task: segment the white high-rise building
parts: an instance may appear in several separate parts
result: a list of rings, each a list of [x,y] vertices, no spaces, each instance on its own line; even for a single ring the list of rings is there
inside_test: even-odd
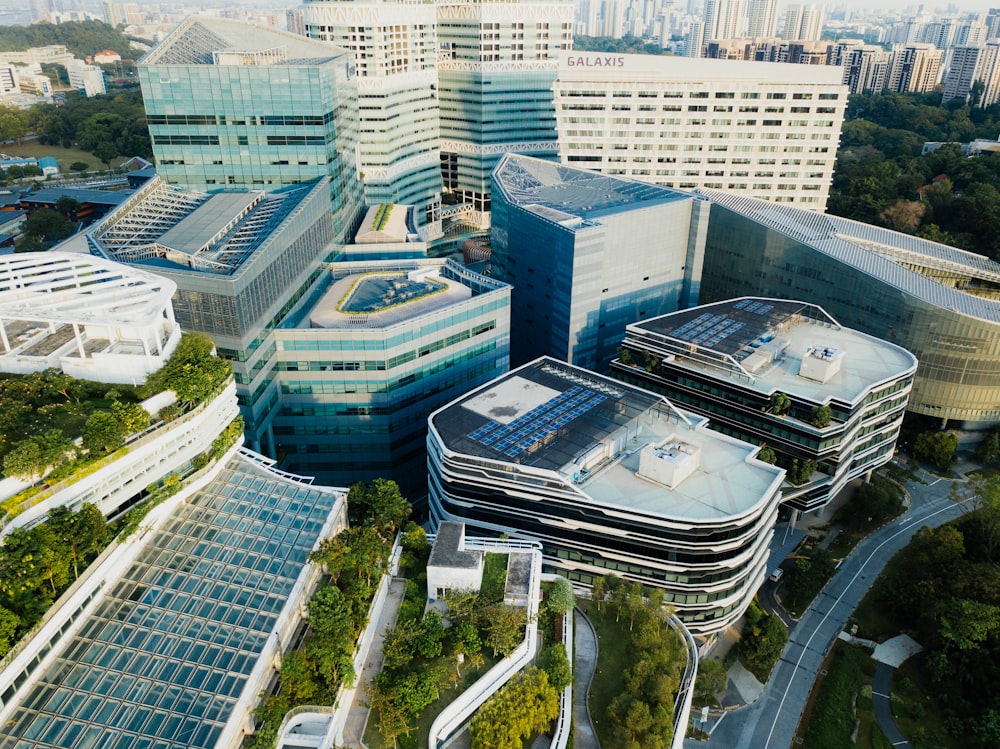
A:
[[[777,19],[777,0],[750,0],[747,36],[752,38],[773,36],[775,32]]]
[[[955,46],[971,46],[983,43],[987,40],[988,29],[985,23],[981,21],[971,21],[973,22],[964,23],[958,27],[954,41]]]
[[[434,5],[399,2],[332,0],[307,0],[304,9],[306,33],[313,38],[325,40],[352,51],[355,55],[359,105],[359,150],[365,202],[369,205],[391,203],[416,206],[415,217],[427,239],[440,234],[440,198],[441,188],[437,58],[438,54],[437,9]]]
[[[564,55],[555,88],[561,161],[568,164],[678,188],[706,187],[730,190],[818,211],[825,209],[848,92],[838,67],[802,65],[638,55],[613,55],[574,52]]]
[[[952,46],[953,41],[956,31],[955,22],[951,19],[943,19],[927,24],[923,31],[921,41],[927,43],[931,44],[941,50],[945,50]]]
[[[745,0],[705,0],[705,40],[736,38],[742,36],[745,20]]]
[[[940,78],[943,53],[930,44],[922,43],[913,43],[895,47],[890,57],[889,71],[886,86],[887,90],[902,93],[912,92],[917,93],[925,93],[933,90]]]
[[[997,102],[1000,97],[1000,41],[994,40],[983,45],[969,46],[958,46],[952,50],[952,60],[944,82],[943,103],[958,99],[967,101],[975,97],[974,106],[985,107]],[[983,90],[978,91],[980,82]]]
[[[787,41],[816,41],[821,39],[823,30],[824,14],[823,6],[818,4],[790,4],[786,10],[784,24],[781,38]]]

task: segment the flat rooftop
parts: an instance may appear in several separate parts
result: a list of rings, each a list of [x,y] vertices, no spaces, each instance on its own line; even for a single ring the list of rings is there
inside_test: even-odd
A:
[[[571,218],[587,220],[653,205],[693,199],[691,194],[670,188],[601,174],[597,172],[564,165],[527,156],[508,154],[499,162],[493,173],[494,180],[509,202],[569,228],[585,228],[594,224],[572,223]]]
[[[367,328],[382,328],[408,321],[473,297],[472,289],[460,281],[441,273],[441,267],[428,266],[414,270],[379,270],[352,274],[336,279],[308,314],[309,326],[313,328],[336,329],[357,328],[362,325]]]
[[[112,584],[105,596],[14,711],[4,727],[0,747],[25,749],[60,746],[90,749],[155,746],[164,749],[213,748],[243,694],[247,680],[285,607],[299,605],[289,597],[324,524],[340,499],[337,493],[280,477],[242,455],[235,456],[215,480],[188,502],[156,533],[122,579]]]
[[[476,568],[482,563],[483,551],[466,550],[461,547],[464,536],[464,524],[460,522],[445,521],[440,523],[437,532],[428,561],[427,566],[451,568]]]
[[[748,510],[769,496],[781,475],[781,470],[749,459],[759,448],[708,430],[704,418],[676,411],[666,400],[654,394],[545,357],[524,366],[476,390],[432,415],[431,423],[448,449],[471,456],[556,472],[597,503],[669,518],[702,521],[718,519]],[[640,452],[646,445],[658,445],[677,435],[700,450],[700,466],[672,489],[638,475]],[[585,471],[580,468],[608,445],[607,456]]]
[[[224,192],[214,194],[160,237],[159,243],[169,248],[186,254],[193,255],[206,249],[221,238],[225,233],[263,197],[263,192]]]
[[[831,398],[852,403],[863,397],[874,386],[914,370],[917,362],[914,356],[899,346],[842,326],[818,306],[798,301],[745,297],[680,311],[628,326],[629,334],[640,335],[644,343],[659,340],[666,350],[675,353],[673,364],[700,371],[720,379],[727,379],[764,394],[780,391],[816,402],[827,402]],[[825,351],[840,359],[839,369],[823,383],[800,375],[803,358],[821,356]]]

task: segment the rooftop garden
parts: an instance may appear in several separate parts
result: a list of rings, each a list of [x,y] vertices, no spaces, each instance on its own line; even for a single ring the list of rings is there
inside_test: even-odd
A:
[[[214,346],[206,336],[189,334],[182,338],[170,359],[141,386],[112,385],[77,379],[53,369],[25,375],[0,374],[0,461],[5,476],[33,482],[32,486],[0,503],[4,518],[13,517],[48,495],[47,491],[63,482],[79,480],[117,457],[129,438],[164,422],[170,422],[219,393],[232,375],[228,363],[213,354]],[[165,390],[174,390],[178,402],[151,416],[140,404],[142,400]]]
[[[605,749],[616,749],[637,746],[669,746],[672,739],[675,701],[687,661],[687,651],[683,640],[667,622],[671,612],[663,603],[663,589],[645,589],[638,583],[629,583],[612,574],[594,580],[591,600],[579,603],[595,628],[598,639],[598,657],[597,670],[590,689],[589,707],[601,746]]]
[[[412,280],[402,273],[376,273],[363,274],[357,278],[337,304],[337,311],[348,315],[360,315],[383,311],[412,301],[446,291],[448,287],[445,283],[432,279]]]
[[[284,656],[279,676],[271,692],[255,711],[256,732],[244,742],[245,749],[269,749],[276,745],[280,726],[286,712],[300,705],[333,705],[341,685],[354,682],[353,658],[357,640],[367,623],[368,611],[382,575],[386,571],[396,531],[410,514],[411,505],[400,493],[395,482],[379,479],[372,482],[354,484],[348,494],[348,516],[351,527],[322,542],[310,559],[325,566],[326,575],[309,604],[309,629],[296,648]],[[405,535],[407,556],[417,558],[428,545],[421,529],[410,522]]]

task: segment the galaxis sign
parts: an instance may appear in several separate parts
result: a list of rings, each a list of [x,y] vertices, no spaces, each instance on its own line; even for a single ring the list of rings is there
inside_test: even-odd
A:
[[[620,56],[592,55],[586,56],[570,56],[565,60],[568,67],[590,67],[613,68],[620,68],[625,66],[625,56]]]

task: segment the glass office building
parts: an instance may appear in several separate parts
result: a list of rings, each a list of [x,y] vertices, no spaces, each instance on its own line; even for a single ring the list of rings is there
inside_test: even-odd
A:
[[[429,498],[432,523],[455,519],[489,535],[505,534],[542,543],[545,564],[584,586],[610,571],[631,582],[663,588],[666,601],[694,634],[707,635],[720,631],[741,617],[764,578],[785,471],[756,459],[758,447],[708,429],[705,418],[678,409],[658,395],[548,358],[541,358],[477,389],[431,414],[428,439]]]
[[[329,44],[250,24],[207,17],[192,17],[183,22],[138,62],[138,69],[158,173],[166,182],[205,192],[241,186],[270,191],[328,176],[336,236],[342,240],[356,227],[361,197],[357,159],[357,83],[352,54]]]
[[[283,466],[342,486],[380,476],[393,476],[414,499],[423,495],[425,485],[427,417],[434,409],[509,370],[510,320],[510,286],[468,270],[452,261],[436,260],[334,262],[324,270],[321,291],[275,332],[276,381],[280,390],[280,410],[274,421],[274,437],[285,452]]]
[[[900,347],[842,326],[819,307],[803,302],[745,297],[701,306],[630,325],[618,359],[613,363],[614,377],[662,394],[675,403],[711,419],[710,428],[772,449],[781,465],[789,471],[782,497],[795,509],[806,511],[821,509],[851,481],[888,462],[892,457],[917,364],[916,357]]]
[[[329,179],[270,193],[244,190],[209,194],[182,190],[155,177],[87,233],[92,253],[153,271],[177,284],[173,313],[183,329],[206,333],[215,341],[219,354],[232,362],[247,438],[253,448],[275,455],[270,423],[277,410],[277,387],[273,377],[275,350],[273,330],[321,282],[321,266],[336,237],[329,210]]]
[[[491,172],[504,153],[524,153],[553,160],[559,155],[552,87],[557,76],[559,53],[572,47],[574,3],[565,0],[498,2],[478,0],[473,2],[438,5],[438,35],[441,51],[438,63],[441,135],[441,169],[444,187],[460,203],[470,204],[476,223],[489,227]]]
[[[708,202],[684,192],[519,155],[506,155],[493,174],[492,262],[495,276],[513,285],[512,330],[512,356],[515,366],[546,354],[591,369],[605,368],[613,357],[629,323],[652,318],[691,304],[697,297],[697,283]]]
[[[712,302],[750,294],[785,299],[805,299],[821,306],[841,323],[912,351],[919,361],[907,410],[978,429],[1000,421],[1000,264],[979,255],[863,223],[722,192],[698,190],[712,200],[701,286],[701,302]]]

